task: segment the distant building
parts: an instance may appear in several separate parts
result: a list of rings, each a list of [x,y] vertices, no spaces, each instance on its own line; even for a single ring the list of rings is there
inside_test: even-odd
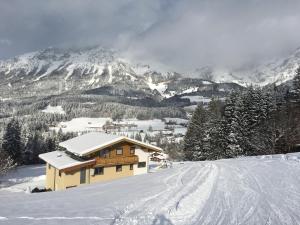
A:
[[[82,184],[88,184],[103,181],[111,180],[123,177],[131,176],[146,173],[148,172],[150,153],[157,152],[162,152],[161,148],[125,137],[122,137],[106,133],[92,132],[66,141],[58,144],[66,150],[64,151],[55,151],[39,155],[39,157],[47,163],[46,168],[46,188],[53,190],[60,190],[78,186]]]
[[[161,152],[153,152],[150,156],[150,161],[159,162],[160,162],[164,161],[168,159],[168,155]]]

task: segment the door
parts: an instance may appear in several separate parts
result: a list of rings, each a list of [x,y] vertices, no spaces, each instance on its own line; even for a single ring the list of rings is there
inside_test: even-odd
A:
[[[85,168],[81,168],[80,173],[80,184],[82,184],[86,183],[86,169]]]

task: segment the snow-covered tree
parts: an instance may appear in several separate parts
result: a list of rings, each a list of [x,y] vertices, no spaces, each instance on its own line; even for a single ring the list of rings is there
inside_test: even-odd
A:
[[[13,119],[7,124],[3,138],[2,148],[4,152],[6,152],[9,157],[15,162],[13,163],[21,163],[22,161],[22,151],[21,132],[21,127],[18,121],[19,120]]]
[[[198,105],[190,121],[184,140],[184,158],[187,160],[203,160],[207,159],[209,155],[209,151],[206,144],[207,142],[207,133],[206,124],[208,120],[208,115],[206,111],[203,107],[202,105]]]
[[[4,175],[5,174],[11,169],[16,166],[16,165],[12,159],[7,153],[0,149],[0,175]]]
[[[135,140],[140,141],[142,141],[142,137],[140,133],[136,133],[135,136]]]
[[[242,127],[241,120],[242,120],[241,116],[242,114],[241,110],[241,105],[239,95],[239,94],[235,92],[230,95],[225,104],[224,115],[224,119],[223,134],[224,136],[225,133],[226,137],[221,137],[226,140],[225,141],[225,150],[224,148],[225,154],[223,154],[227,157],[235,157],[242,154],[243,153],[242,149],[240,145],[243,138],[242,137]]]
[[[32,164],[37,163],[40,161],[38,157],[38,155],[44,152],[45,150],[44,141],[40,135],[37,133],[33,133],[29,138],[27,143],[25,147],[24,162],[27,164]]]

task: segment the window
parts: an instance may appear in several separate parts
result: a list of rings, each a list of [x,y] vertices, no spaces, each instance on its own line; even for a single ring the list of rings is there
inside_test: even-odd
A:
[[[94,170],[94,175],[103,175],[104,173],[104,168],[102,167],[95,167]]]
[[[146,162],[139,162],[138,164],[138,168],[141,168],[146,167]]]
[[[109,149],[103,149],[105,150],[101,150],[99,153],[99,156],[103,158],[108,158],[109,156]]]
[[[86,168],[81,168],[80,171],[80,184],[82,184],[86,183]]]
[[[117,165],[116,168],[116,172],[121,172],[122,170],[122,165]]]
[[[135,154],[135,146],[131,146],[130,149],[130,154],[133,155]]]
[[[51,169],[51,165],[49,163],[48,165],[48,169],[50,170]]]
[[[59,171],[59,177],[61,177],[61,171]]]
[[[133,164],[130,164],[130,170],[133,170]]]
[[[116,154],[118,155],[122,155],[123,153],[123,149],[124,148],[120,147],[116,149]]]

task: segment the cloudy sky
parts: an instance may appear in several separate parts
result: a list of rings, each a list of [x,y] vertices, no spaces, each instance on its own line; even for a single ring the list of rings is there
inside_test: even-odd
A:
[[[84,46],[96,44],[119,49],[129,57],[145,61],[158,62],[182,70],[186,70],[207,65],[225,67],[237,67],[254,64],[269,59],[283,56],[300,46],[300,0],[172,0],[34,0],[0,0],[0,59],[8,58],[19,54],[44,48],[50,46]]]

